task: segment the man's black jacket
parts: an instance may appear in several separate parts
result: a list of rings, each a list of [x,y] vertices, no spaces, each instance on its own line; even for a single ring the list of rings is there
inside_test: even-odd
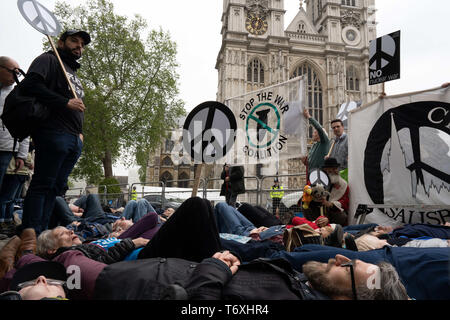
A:
[[[103,300],[158,300],[165,297],[167,289],[175,285],[185,291],[185,298],[191,300],[311,300],[328,299],[305,284],[306,278],[301,274],[292,269],[288,262],[282,259],[272,260],[258,259],[244,265],[239,266],[238,272],[234,276],[227,265],[218,259],[212,258],[205,259],[200,264],[177,258],[152,258],[147,259],[115,263],[108,266],[102,271],[97,279],[95,289],[95,298]]]
[[[68,250],[76,250],[80,251],[87,257],[93,260],[107,264],[110,264],[122,261],[124,260],[126,256],[136,249],[134,244],[130,238],[124,239],[107,250],[95,244],[87,243],[75,246],[67,247],[62,247],[57,250],[55,254],[52,255],[53,258],[59,255]]]

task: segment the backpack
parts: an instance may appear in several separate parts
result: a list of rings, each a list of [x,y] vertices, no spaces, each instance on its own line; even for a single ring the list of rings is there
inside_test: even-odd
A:
[[[285,230],[283,237],[283,242],[285,246],[287,252],[291,252],[295,250],[295,248],[299,247],[305,244],[323,244],[323,240],[321,239],[321,235],[310,226],[307,224],[302,224],[300,225],[294,226],[290,228]]]
[[[14,88],[8,95],[5,100],[3,111],[1,117],[4,127],[6,127],[11,135],[14,139],[14,149],[17,141],[21,142],[26,138],[44,121],[49,117],[50,111],[47,107],[37,102],[36,98],[27,96],[21,94],[21,82],[19,82],[17,76],[13,75],[17,84]],[[27,75],[20,69],[17,69],[25,76]]]

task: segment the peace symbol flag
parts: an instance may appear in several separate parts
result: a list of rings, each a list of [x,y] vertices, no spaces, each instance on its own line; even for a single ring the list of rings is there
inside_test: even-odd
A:
[[[350,112],[348,133],[349,139],[349,159],[348,163],[351,213],[355,212],[359,204],[370,205],[378,205],[378,209],[367,215],[366,221],[385,225],[398,225],[416,223],[441,224],[450,220],[450,88],[439,88],[418,92],[383,98]]]
[[[228,153],[224,161],[228,163],[251,164],[274,162],[295,158],[299,158],[305,155],[307,151],[306,130],[306,122],[302,114],[304,102],[304,77],[298,77],[288,81],[226,100],[224,104],[228,106],[234,113],[237,124],[236,140],[232,151]]]

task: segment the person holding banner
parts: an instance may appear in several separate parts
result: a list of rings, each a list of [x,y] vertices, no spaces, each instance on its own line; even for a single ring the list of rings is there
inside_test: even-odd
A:
[[[306,107],[303,111],[304,116],[315,129],[313,132],[312,138],[314,143],[311,148],[308,156],[303,158],[302,160],[305,166],[307,166],[307,175],[314,169],[319,168],[323,165],[325,156],[327,155],[330,148],[330,140],[327,134],[323,128],[317,120],[310,116],[309,112]]]
[[[51,51],[42,54],[35,59],[30,66],[26,77],[21,83],[24,95],[33,97],[50,111],[47,121],[43,121],[31,135],[35,145],[35,170],[24,204],[22,229],[33,228],[38,234],[46,229],[54,206],[56,196],[61,195],[67,183],[68,177],[81,154],[83,137],[82,133],[85,107],[83,100],[84,92],[80,81],[76,73],[80,66],[77,60],[81,58],[86,45],[90,43],[90,36],[87,32],[78,30],[70,30],[63,32],[57,43],[57,52]]]

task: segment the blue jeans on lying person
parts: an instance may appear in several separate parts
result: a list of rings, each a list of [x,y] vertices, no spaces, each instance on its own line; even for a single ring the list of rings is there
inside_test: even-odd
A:
[[[252,223],[235,208],[223,202],[219,202],[214,209],[219,233],[228,233],[246,236],[250,235],[250,231],[256,228],[253,223]]]
[[[363,230],[365,230],[369,228],[378,226],[378,224],[362,224],[360,225],[350,225],[343,227],[343,231],[351,234],[355,234]]]
[[[66,226],[71,224],[72,222],[79,221],[95,222],[101,224],[112,223],[120,217],[106,214],[102,209],[98,195],[92,195],[83,196],[73,203],[78,207],[83,208],[84,212],[82,217],[75,216],[69,207],[65,199],[61,197],[56,197],[54,209],[49,224],[49,229],[53,229],[57,226]]]
[[[228,250],[238,257],[241,263],[246,263],[258,258],[269,258],[276,254],[277,252],[285,250],[284,246],[278,243],[274,242],[270,240],[260,241],[251,240],[244,244],[237,241],[224,239],[220,238],[222,249]]]
[[[126,218],[128,220],[132,219],[131,220],[135,223],[148,213],[151,212],[156,212],[154,208],[151,205],[146,199],[141,199],[139,200],[130,200],[126,205],[122,214],[122,216]]]
[[[386,246],[380,249],[361,252],[326,246],[308,244],[301,247],[296,248],[294,252],[278,251],[273,253],[271,258],[283,258],[289,261],[296,270],[302,273],[302,265],[309,261],[317,261],[326,263],[330,258],[334,258],[338,254],[343,255],[350,259],[358,259],[368,263],[375,264],[382,261],[386,261],[395,267],[410,297],[419,300],[433,299],[434,300],[450,300],[450,249],[446,248],[419,248],[397,247]]]

